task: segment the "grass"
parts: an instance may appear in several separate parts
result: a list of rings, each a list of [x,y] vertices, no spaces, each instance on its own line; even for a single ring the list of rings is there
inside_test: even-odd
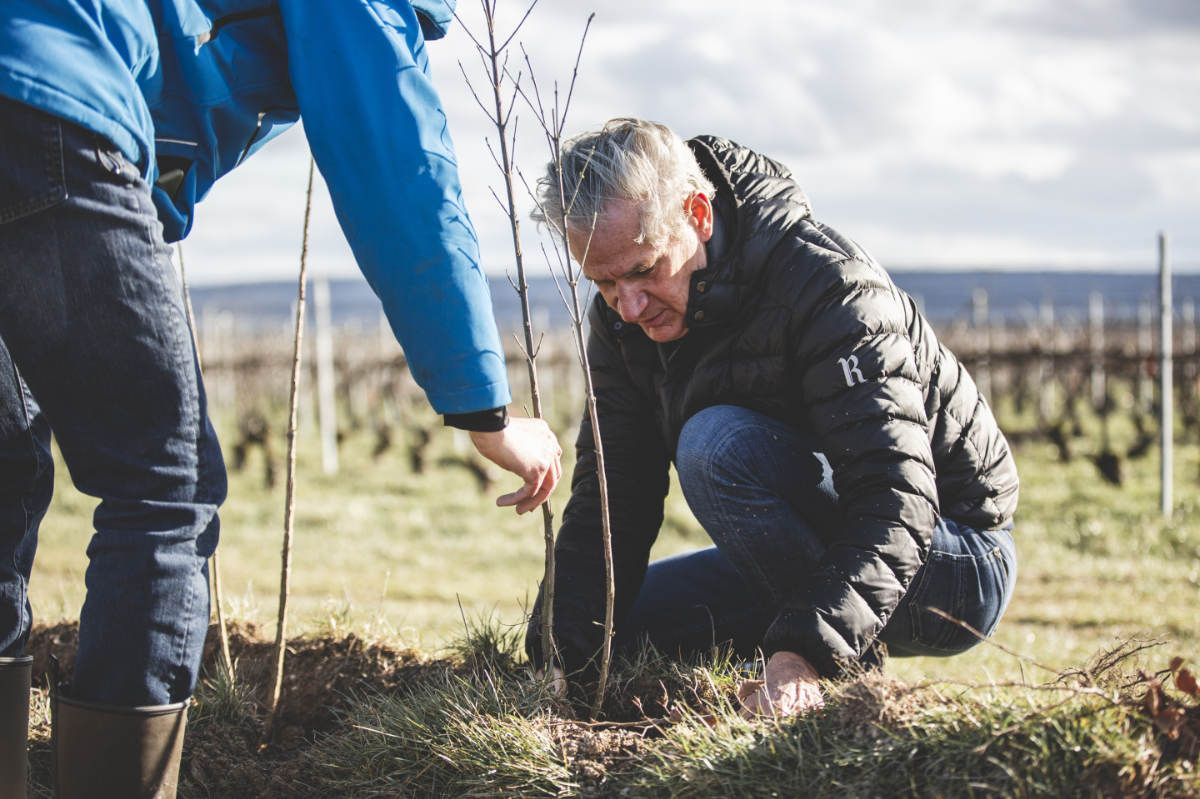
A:
[[[541,684],[501,664],[510,662],[502,650],[469,666],[440,668],[393,691],[371,690],[352,699],[337,732],[323,737],[304,755],[308,776],[286,787],[295,795],[460,797],[497,796],[775,797],[782,796],[1195,796],[1200,786],[1193,764],[1198,749],[1173,747],[1144,708],[1151,678],[1129,678],[1126,649],[1116,655],[1106,670],[1079,679],[1024,686],[969,687],[937,682],[911,686],[877,673],[832,688],[824,711],[788,722],[746,721],[730,706],[728,689],[738,677],[730,663],[674,664],[650,656],[617,671],[626,689],[609,697],[607,711],[614,717],[635,704],[639,719],[628,723],[585,723],[547,697]],[[1192,729],[1200,734],[1200,705],[1184,700]]]
[[[249,635],[238,639],[239,679],[231,684],[210,667],[196,695],[182,793],[186,796],[943,796],[1200,796],[1194,753],[1168,736],[1146,704],[1154,673],[1176,654],[1195,664],[1200,654],[1200,446],[1177,443],[1176,514],[1168,522],[1158,512],[1156,452],[1125,464],[1125,486],[1103,484],[1087,456],[1096,450],[1097,433],[1090,428],[1072,463],[1059,464],[1050,444],[1029,443],[1017,451],[1023,493],[1016,528],[1020,564],[1017,591],[993,642],[954,658],[891,660],[886,673],[831,688],[826,710],[793,723],[745,723],[728,704],[738,671],[729,663],[672,664],[650,653],[617,672],[601,726],[581,721],[523,672],[523,614],[541,572],[540,518],[493,507],[492,497],[510,488],[502,475],[487,495],[464,468],[435,466],[416,475],[400,446],[373,460],[368,433],[350,431],[342,449],[342,474],[322,475],[316,437],[302,434],[293,580],[294,641],[291,729],[271,750],[256,752],[261,707],[259,651]],[[231,475],[230,499],[222,513],[222,562],[228,615],[245,623],[274,624],[283,490],[264,488],[256,453],[245,472]],[[42,624],[78,614],[92,503],[62,478],[44,527],[31,590],[35,616]],[[654,557],[708,544],[674,487]],[[1134,636],[1163,641],[1095,674],[1084,666]],[[451,431],[438,431],[430,463],[466,450],[467,443]],[[1200,732],[1200,708],[1167,685],[1185,720]],[[1118,420],[1112,430],[1114,448],[1123,452],[1134,433]],[[553,499],[561,509],[567,481]]]

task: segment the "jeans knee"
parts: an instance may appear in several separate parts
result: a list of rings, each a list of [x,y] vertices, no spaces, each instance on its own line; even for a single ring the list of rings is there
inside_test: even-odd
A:
[[[714,467],[721,466],[728,461],[732,442],[738,437],[739,421],[752,412],[735,406],[719,405],[705,408],[690,417],[682,428],[676,450],[676,467],[681,484],[686,491],[712,479]]]

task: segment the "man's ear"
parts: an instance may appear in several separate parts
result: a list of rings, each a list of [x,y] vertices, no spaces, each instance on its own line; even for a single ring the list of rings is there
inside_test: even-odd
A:
[[[706,242],[712,237],[714,220],[714,212],[710,201],[706,194],[697,192],[688,196],[684,201],[684,210],[689,222],[696,231],[700,242]]]

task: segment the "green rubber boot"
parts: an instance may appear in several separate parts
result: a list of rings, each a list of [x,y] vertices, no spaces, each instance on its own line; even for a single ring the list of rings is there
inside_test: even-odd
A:
[[[18,657],[0,657],[0,796],[22,799],[27,796],[27,752],[32,656]]]

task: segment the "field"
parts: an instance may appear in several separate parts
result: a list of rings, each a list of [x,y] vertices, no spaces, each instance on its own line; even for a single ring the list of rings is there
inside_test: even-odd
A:
[[[259,452],[231,477],[230,499],[223,512],[221,552],[226,614],[236,621],[237,681],[222,678],[212,653],[193,711],[181,793],[185,796],[463,796],[1120,795],[1200,795],[1196,769],[1200,707],[1162,673],[1174,656],[1200,666],[1200,446],[1181,440],[1176,449],[1176,515],[1165,522],[1158,512],[1157,451],[1124,462],[1124,486],[1103,482],[1089,456],[1098,449],[1097,421],[1088,417],[1070,463],[1060,463],[1052,444],[1034,439],[1017,447],[1023,490],[1016,530],[1020,560],[1017,593],[993,641],[954,659],[889,660],[885,676],[871,675],[832,691],[826,710],[799,722],[750,724],[737,719],[728,706],[737,671],[730,663],[671,665],[653,658],[623,666],[599,723],[549,699],[519,664],[524,612],[541,572],[540,517],[494,508],[492,498],[508,488],[502,475],[485,494],[472,472],[451,462],[468,445],[450,430],[435,432],[424,473],[415,474],[400,444],[374,458],[368,429],[346,433],[338,476],[322,474],[317,435],[301,431],[289,676],[281,735],[260,752],[257,738],[277,593],[283,490],[265,488]],[[70,656],[71,624],[81,601],[91,500],[73,491],[60,464],[56,498],[44,526],[32,587],[39,667],[51,649]],[[655,557],[703,545],[708,541],[673,488]],[[44,791],[49,764],[45,713],[35,714],[34,774]],[[1136,435],[1126,418],[1113,416],[1110,443],[1122,453]],[[1001,403],[1009,429],[1022,429],[1030,420]],[[226,443],[236,438],[235,419],[217,415]],[[553,500],[561,508],[569,481],[564,480]]]

